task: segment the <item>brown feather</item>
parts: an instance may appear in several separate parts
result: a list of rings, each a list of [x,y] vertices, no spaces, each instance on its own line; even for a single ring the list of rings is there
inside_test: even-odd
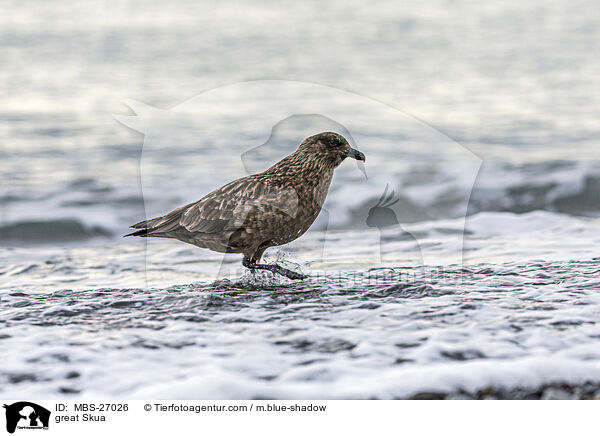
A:
[[[131,226],[140,230],[129,235],[137,236],[174,238],[201,247],[220,252],[240,252],[257,262],[266,248],[290,242],[305,233],[318,215],[325,200],[334,170],[343,160],[350,147],[342,135],[326,132],[308,138],[302,142],[296,151],[263,172],[241,178],[213,191],[198,201],[179,208],[164,216],[141,222]]]

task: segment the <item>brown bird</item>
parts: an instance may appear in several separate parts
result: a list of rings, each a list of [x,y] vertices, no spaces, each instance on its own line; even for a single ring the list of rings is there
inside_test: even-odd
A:
[[[140,222],[131,226],[139,230],[125,236],[173,238],[203,248],[225,253],[243,253],[243,266],[253,270],[262,269],[283,275],[291,279],[302,279],[306,276],[273,264],[258,264],[266,248],[287,244],[306,232],[318,215],[325,200],[335,168],[348,156],[365,162],[364,154],[352,148],[343,136],[332,132],[323,132],[305,139],[294,152],[281,160],[265,171],[238,179],[210,193],[198,201],[179,208],[163,216]]]

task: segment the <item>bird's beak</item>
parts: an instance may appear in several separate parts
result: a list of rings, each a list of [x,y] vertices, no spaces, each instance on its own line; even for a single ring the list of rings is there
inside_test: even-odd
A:
[[[365,161],[365,155],[361,152],[355,149],[351,148],[350,148],[346,151],[345,155],[348,157],[350,157],[355,159],[358,161]]]

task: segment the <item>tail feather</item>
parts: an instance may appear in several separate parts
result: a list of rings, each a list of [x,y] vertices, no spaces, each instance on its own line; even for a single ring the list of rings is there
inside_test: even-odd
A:
[[[182,214],[189,205],[178,208],[166,215],[143,221],[142,221],[130,226],[130,227],[138,230],[123,236],[140,236],[142,237],[163,235],[169,231],[177,227]]]
[[[130,226],[132,228],[142,229],[149,228],[153,227],[157,222],[163,218],[164,217],[158,217],[156,218],[142,221],[137,223]]]
[[[149,232],[151,229],[146,228],[135,231],[129,234],[124,235],[124,237],[133,236],[147,236]]]
[[[162,217],[158,217],[151,219],[142,221],[132,225],[129,227],[136,229],[141,229],[136,231],[129,234],[124,235],[124,237],[131,236],[148,236],[151,231],[156,230],[155,226],[164,218]]]
[[[141,237],[147,236],[153,229],[154,231],[154,226],[162,217],[142,221],[130,226],[130,228],[139,229],[131,233],[124,235],[124,237],[131,236],[143,236]]]

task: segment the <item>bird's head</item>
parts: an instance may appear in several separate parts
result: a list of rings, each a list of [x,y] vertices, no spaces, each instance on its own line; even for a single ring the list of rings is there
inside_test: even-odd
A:
[[[326,166],[336,168],[347,156],[360,161],[365,161],[365,155],[359,151],[351,147],[346,139],[342,135],[332,132],[323,132],[307,138],[300,144],[299,149],[307,153],[314,159],[316,159]]]

